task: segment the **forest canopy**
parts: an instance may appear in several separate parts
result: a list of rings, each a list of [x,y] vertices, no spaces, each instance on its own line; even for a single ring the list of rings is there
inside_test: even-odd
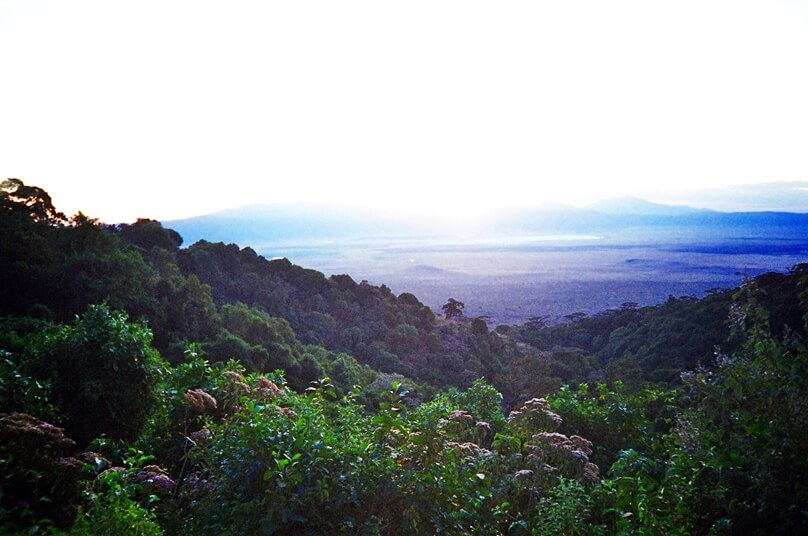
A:
[[[805,449],[808,445],[808,352],[805,345],[808,295],[808,263],[746,281],[741,288],[713,291],[702,298],[673,296],[657,306],[641,307],[633,303],[592,316],[573,314],[557,325],[538,313],[525,325],[489,327],[484,318],[466,318],[463,303],[452,297],[439,315],[411,294],[297,266],[285,259],[267,260],[248,247],[202,241],[183,247],[182,236],[151,219],[112,226],[85,215],[61,215],[46,191],[11,178],[0,183],[0,494],[1,533],[106,534],[793,534],[808,526]]]

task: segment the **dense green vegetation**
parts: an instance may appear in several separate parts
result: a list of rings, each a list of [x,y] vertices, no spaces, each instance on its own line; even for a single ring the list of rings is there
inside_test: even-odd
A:
[[[202,241],[183,249],[181,236],[150,219],[111,227],[80,214],[69,218],[57,211],[45,191],[10,179],[0,185],[0,513],[0,533],[123,534],[793,534],[808,526],[805,449],[808,445],[808,351],[805,346],[808,265],[799,265],[787,274],[767,274],[732,290],[716,290],[703,298],[673,297],[659,306],[639,308],[634,303],[591,317],[575,314],[558,326],[539,316],[524,325],[490,328],[483,319],[465,319],[461,302],[452,298],[440,318],[412,295],[298,267],[284,259],[267,261],[248,248]]]

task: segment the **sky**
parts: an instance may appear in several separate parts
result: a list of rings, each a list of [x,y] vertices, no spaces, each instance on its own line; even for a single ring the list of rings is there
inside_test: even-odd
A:
[[[253,203],[332,202],[421,214],[450,210],[465,215],[503,206],[560,203],[580,205],[609,197],[634,195],[660,202],[698,203],[741,185],[808,180],[808,3],[801,0],[553,1],[257,1],[84,1],[0,0],[0,178],[15,177],[46,189],[64,213],[80,211],[108,222],[132,221],[139,216],[170,220]]]

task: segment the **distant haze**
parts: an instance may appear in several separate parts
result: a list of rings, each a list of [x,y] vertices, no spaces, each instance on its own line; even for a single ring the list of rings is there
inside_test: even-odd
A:
[[[808,181],[808,69],[808,3],[794,0],[649,2],[645,0],[517,1],[496,3],[471,0],[381,2],[373,0],[266,2],[47,0],[0,0],[0,178],[15,177],[47,189],[64,212],[82,211],[107,222],[130,221],[142,215],[163,220],[189,217],[253,203],[337,203],[417,215],[443,213],[450,219],[473,219],[490,208],[563,203],[578,206],[627,194],[655,201],[729,210],[765,208],[807,211],[804,197],[766,197],[766,188],[739,194],[738,185]]]
[[[515,323],[541,313],[557,319],[576,311],[593,313],[618,306],[626,300],[648,306],[665,300],[670,296],[699,295],[716,288],[730,288],[741,284],[743,276],[785,270],[808,259],[808,214],[777,212],[721,212],[678,205],[663,205],[629,197],[606,200],[584,208],[552,206],[494,211],[474,223],[452,225],[423,218],[415,222],[378,213],[321,206],[253,206],[185,220],[169,221],[166,225],[180,232],[188,245],[200,239],[232,243],[251,248],[268,258],[285,257],[297,264],[329,274],[348,274],[356,279],[389,286],[395,293],[412,292],[437,311],[449,296],[465,301],[468,315],[487,315],[493,323]]]

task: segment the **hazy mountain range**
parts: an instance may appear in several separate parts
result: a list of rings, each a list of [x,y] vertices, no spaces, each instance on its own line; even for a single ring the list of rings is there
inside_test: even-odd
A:
[[[679,205],[660,204],[633,197],[624,197],[599,202],[585,207],[551,205],[532,208],[522,207],[492,211],[474,220],[459,219],[458,225],[447,219],[409,218],[357,207],[316,205],[251,205],[187,219],[163,222],[183,235],[186,245],[199,240],[233,242],[243,245],[275,243],[282,244],[337,240],[413,238],[459,235],[492,236],[564,234],[579,235],[600,235],[629,230],[636,232],[643,229],[653,232],[676,229],[696,231],[709,229],[716,232],[746,233],[773,232],[780,237],[805,236],[808,229],[808,213],[764,211],[726,212]]]
[[[348,207],[313,205],[253,205],[163,224],[180,232],[187,246],[201,239],[246,245],[267,258],[287,257],[291,262],[330,274],[350,274],[356,281],[366,279],[375,284],[386,284],[396,292],[411,292],[437,311],[450,295],[466,301],[468,315],[486,315],[495,323],[517,323],[539,313],[559,317],[574,311],[593,313],[616,306],[626,300],[646,305],[659,303],[671,295],[699,295],[713,288],[729,288],[740,284],[745,274],[755,275],[770,271],[784,271],[808,258],[808,214],[779,211],[726,212],[682,205],[656,203],[626,196],[581,207],[554,205],[500,209],[470,219],[459,206],[457,221],[447,217],[410,219],[378,211]]]
[[[783,181],[764,183],[756,183],[709,189],[701,189],[697,191],[669,192],[665,194],[665,199],[668,203],[719,210],[729,212],[769,211],[808,213],[808,181],[801,181]]]

